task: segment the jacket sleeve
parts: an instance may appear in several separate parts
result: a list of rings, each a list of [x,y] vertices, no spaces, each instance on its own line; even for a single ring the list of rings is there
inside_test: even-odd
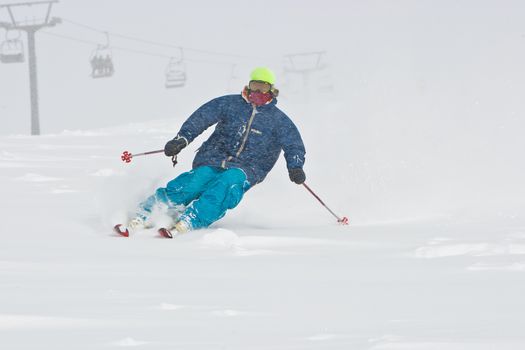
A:
[[[224,105],[223,96],[212,100],[206,103],[200,107],[193,113],[190,116],[183,124],[177,136],[186,139],[188,144],[191,142],[208,128],[218,122],[222,114],[223,105]]]
[[[297,128],[293,122],[286,116],[283,120],[281,128],[279,128],[279,136],[281,147],[284,151],[284,156],[286,160],[288,169],[297,168],[303,168],[305,160],[305,155],[306,151],[300,134]]]

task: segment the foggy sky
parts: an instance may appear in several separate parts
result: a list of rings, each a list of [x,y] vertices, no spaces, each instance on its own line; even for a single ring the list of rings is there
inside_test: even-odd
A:
[[[247,76],[253,66],[263,64],[282,72],[282,55],[300,52],[326,50],[335,80],[338,98],[359,114],[376,115],[388,110],[405,114],[394,116],[400,124],[425,114],[448,121],[474,113],[481,124],[523,114],[521,99],[524,86],[525,26],[522,22],[525,6],[521,1],[275,1],[256,2],[236,1],[172,1],[64,0],[56,5],[52,15],[107,31],[185,47],[250,56],[254,58],[242,58],[185,52],[187,58],[212,62],[208,63],[187,62],[188,86],[180,91],[167,91],[162,87],[167,59],[113,50],[116,74],[113,78],[96,81],[90,78],[89,58],[95,46],[67,40],[40,33],[37,38],[42,133],[56,133],[65,129],[92,128],[151,119],[184,118],[207,99],[226,93],[238,84],[238,90],[242,89],[243,79],[230,83],[231,64],[236,63],[236,77]],[[29,130],[29,96],[27,64],[4,65],[0,66],[0,113],[2,120],[1,134],[27,134]],[[105,43],[103,34],[65,23],[45,31],[89,41]],[[111,37],[111,45],[167,55],[177,55],[178,51]],[[313,103],[330,104],[322,99],[314,99]],[[0,18],[6,20],[5,8]]]

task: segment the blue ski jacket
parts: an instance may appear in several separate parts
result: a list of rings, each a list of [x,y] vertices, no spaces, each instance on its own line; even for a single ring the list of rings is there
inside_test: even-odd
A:
[[[294,168],[302,168],[305,161],[305,148],[298,129],[287,115],[276,106],[276,98],[263,106],[255,107],[241,94],[218,97],[208,102],[196,110],[183,124],[177,136],[186,139],[188,144],[209,127],[216,124],[214,132],[200,147],[193,162],[193,168],[201,166],[211,166],[225,168],[239,168],[244,171],[251,186],[263,181],[278,159],[282,149],[289,169]]]

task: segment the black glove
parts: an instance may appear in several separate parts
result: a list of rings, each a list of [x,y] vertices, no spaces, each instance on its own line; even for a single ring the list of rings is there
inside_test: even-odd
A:
[[[177,137],[172,140],[166,143],[164,150],[165,155],[171,157],[177,155],[181,150],[187,146],[187,143],[185,139],[180,137]]]
[[[293,168],[288,170],[289,172],[289,176],[291,181],[297,184],[301,184],[305,182],[306,177],[305,173],[302,168]]]

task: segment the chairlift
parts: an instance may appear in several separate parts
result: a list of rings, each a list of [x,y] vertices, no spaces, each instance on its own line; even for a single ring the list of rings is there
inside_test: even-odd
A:
[[[106,31],[107,40],[106,45],[98,45],[96,49],[92,53],[90,57],[90,62],[92,70],[91,77],[94,78],[102,78],[111,77],[114,73],[113,55],[109,45],[109,35]]]
[[[187,77],[186,76],[186,69],[185,65],[183,61],[183,52],[181,47],[181,54],[178,59],[173,57],[170,60],[166,69],[165,76],[166,77],[165,82],[165,88],[170,89],[168,88],[173,88],[182,87],[185,85]]]
[[[11,39],[8,37],[8,33],[6,30],[6,40],[0,44],[0,62],[5,63],[22,63],[25,61],[24,46],[22,40],[20,40],[20,31],[17,38]]]

